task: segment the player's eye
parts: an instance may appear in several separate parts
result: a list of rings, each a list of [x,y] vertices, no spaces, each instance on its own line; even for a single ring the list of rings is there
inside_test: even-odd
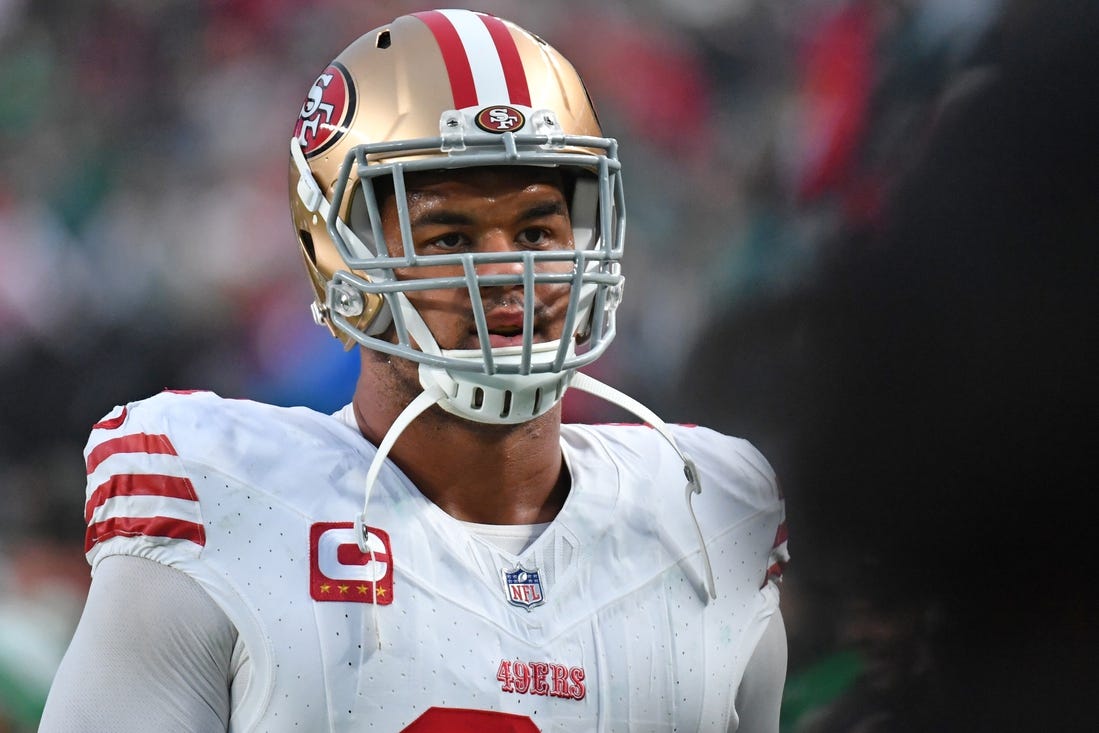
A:
[[[546,243],[548,239],[548,234],[544,229],[532,227],[521,231],[518,236],[519,243],[528,246],[538,246]]]
[[[450,251],[461,247],[468,243],[467,238],[462,233],[452,232],[435,238],[427,242],[426,245],[437,249]]]

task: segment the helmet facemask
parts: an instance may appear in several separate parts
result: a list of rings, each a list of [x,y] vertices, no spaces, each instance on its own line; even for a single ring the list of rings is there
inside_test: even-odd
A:
[[[348,150],[333,188],[332,201],[343,204],[324,207],[328,232],[347,268],[336,271],[329,280],[322,311],[329,324],[362,346],[419,363],[422,386],[442,388],[441,407],[473,421],[504,424],[522,422],[544,413],[560,401],[575,370],[599,358],[615,335],[615,312],[623,290],[620,269],[624,223],[621,178],[613,139],[557,134],[552,112],[517,110],[540,123],[536,132],[489,133],[476,128],[474,112],[447,111],[440,120],[440,138],[358,145]],[[523,250],[417,255],[412,244],[405,176],[421,172],[503,166],[558,167],[572,182],[569,207],[574,247],[570,250]],[[408,296],[414,292],[457,288],[467,291],[478,338],[478,349],[443,350]],[[517,288],[523,300],[522,342],[512,346],[492,348],[483,293],[502,287]],[[560,340],[535,342],[534,303],[538,287],[569,287]],[[387,242],[382,228],[381,193],[393,192],[402,242]],[[364,327],[361,317],[368,304],[380,298],[385,305]],[[511,274],[481,272],[485,265],[512,264]],[[421,276],[422,271],[444,266],[447,276]]]

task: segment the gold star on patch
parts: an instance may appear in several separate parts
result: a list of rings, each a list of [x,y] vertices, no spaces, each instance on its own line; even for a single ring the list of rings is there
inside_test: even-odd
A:
[[[346,593],[349,589],[350,586],[346,585],[338,585],[337,587],[340,593],[342,594]]]
[[[319,587],[321,593],[327,593],[331,590],[331,585],[329,584],[324,584]]]

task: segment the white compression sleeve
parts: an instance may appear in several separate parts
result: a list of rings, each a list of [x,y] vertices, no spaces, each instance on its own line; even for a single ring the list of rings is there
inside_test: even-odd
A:
[[[787,668],[787,642],[784,623],[780,612],[776,611],[770,620],[750,658],[736,696],[736,707],[739,719],[737,733],[779,733],[779,715]]]
[[[97,568],[80,622],[51,687],[39,733],[84,733],[154,731],[158,733],[226,732],[230,713],[231,660],[237,632],[225,614],[193,579],[180,571],[146,559],[127,556],[105,557]]]

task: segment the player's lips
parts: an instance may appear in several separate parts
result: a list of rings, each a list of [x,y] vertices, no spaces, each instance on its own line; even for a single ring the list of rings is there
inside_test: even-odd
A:
[[[523,344],[522,331],[516,334],[494,333],[490,331],[489,338],[489,343],[492,348],[521,345]]]
[[[523,313],[522,308],[498,308],[486,314],[486,322],[488,329],[490,346],[494,348],[517,345],[521,345],[523,341]],[[476,327],[472,333],[476,337]]]

